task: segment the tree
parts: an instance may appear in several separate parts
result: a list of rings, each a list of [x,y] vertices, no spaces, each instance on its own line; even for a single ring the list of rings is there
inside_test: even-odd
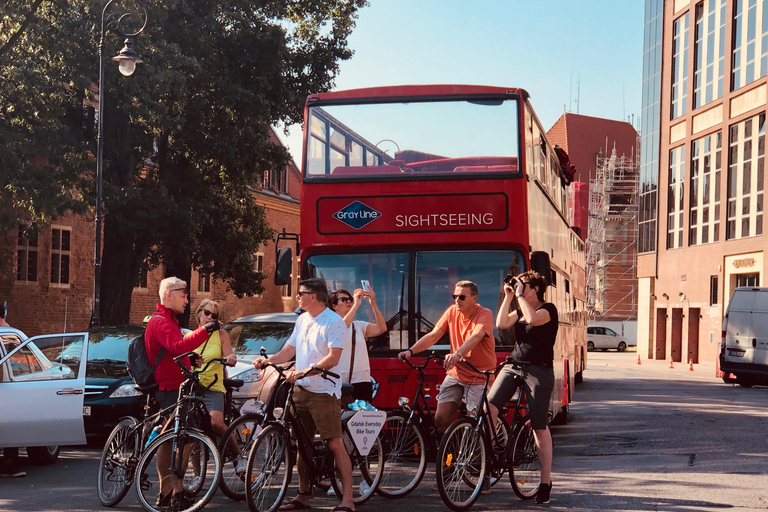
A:
[[[353,55],[346,42],[364,0],[168,0],[149,4],[149,24],[134,46],[144,61],[132,77],[123,78],[111,67],[105,75],[104,221],[101,318],[104,324],[128,321],[131,292],[142,264],[160,265],[188,280],[192,267],[225,280],[237,296],[262,292],[262,275],[254,270],[252,257],[272,233],[266,223],[263,210],[253,203],[249,187],[257,183],[264,170],[285,166],[290,155],[270,142],[269,125],[300,122],[305,95],[331,89],[340,62]],[[0,8],[3,26],[0,46],[6,46],[13,34],[20,34],[0,60],[0,199],[6,227],[18,221],[20,214],[30,225],[46,222],[67,209],[82,212],[93,207],[95,138],[92,111],[82,109],[83,100],[92,100],[98,72],[98,45],[102,2],[79,0],[48,2],[33,10],[35,1],[14,0]],[[107,56],[116,54],[123,42],[114,34],[107,34]],[[31,11],[35,19],[19,30]]]

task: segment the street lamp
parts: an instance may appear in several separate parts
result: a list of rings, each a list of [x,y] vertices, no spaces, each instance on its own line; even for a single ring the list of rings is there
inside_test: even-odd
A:
[[[125,13],[115,12],[107,13],[108,9],[117,0],[109,0],[105,6],[102,15],[101,34],[99,46],[99,80],[98,85],[99,99],[97,145],[96,207],[95,222],[94,291],[91,326],[100,326],[100,286],[101,264],[102,212],[103,149],[103,131],[105,96],[103,85],[105,81],[105,35],[107,30],[111,29],[125,39],[123,48],[118,55],[111,59],[119,62],[119,70],[122,75],[129,76],[134,72],[136,64],[143,62],[138,57],[133,49],[133,39],[143,31],[147,22],[147,10],[143,0],[133,0],[141,7],[141,12],[131,11]],[[120,27],[122,21],[133,16],[139,16],[140,28],[132,33],[124,33]]]

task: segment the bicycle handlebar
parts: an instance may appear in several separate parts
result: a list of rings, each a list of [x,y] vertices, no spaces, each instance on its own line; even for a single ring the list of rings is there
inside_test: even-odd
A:
[[[400,358],[402,361],[407,363],[411,368],[416,369],[423,369],[429,364],[430,360],[435,360],[439,365],[442,358],[433,352],[427,356],[425,361],[423,365],[417,365],[413,363],[409,359],[404,356]]]

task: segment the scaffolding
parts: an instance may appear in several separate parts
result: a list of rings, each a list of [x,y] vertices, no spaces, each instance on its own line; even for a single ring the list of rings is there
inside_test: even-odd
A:
[[[586,246],[587,254],[587,307],[597,320],[634,320],[637,314],[637,277],[636,264],[637,260],[639,167],[634,157],[617,157],[615,146],[609,158],[598,157],[595,178],[590,181],[588,234]]]

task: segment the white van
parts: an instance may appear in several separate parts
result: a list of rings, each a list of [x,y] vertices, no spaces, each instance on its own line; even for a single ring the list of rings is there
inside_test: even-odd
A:
[[[768,384],[768,288],[760,287],[737,287],[732,295],[723,321],[721,346],[719,360],[720,369],[724,374],[724,380],[728,381],[728,374],[734,374],[738,383],[746,388],[758,384]]]

